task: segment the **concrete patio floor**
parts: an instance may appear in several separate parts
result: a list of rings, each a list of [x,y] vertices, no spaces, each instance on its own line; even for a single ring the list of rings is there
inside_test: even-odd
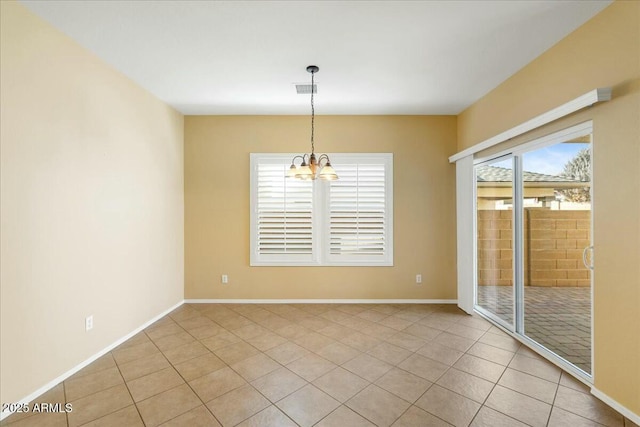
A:
[[[542,345],[586,372],[591,374],[591,300],[589,287],[539,287],[525,286],[525,335]],[[513,288],[508,286],[478,286],[478,304],[508,322],[513,324]]]

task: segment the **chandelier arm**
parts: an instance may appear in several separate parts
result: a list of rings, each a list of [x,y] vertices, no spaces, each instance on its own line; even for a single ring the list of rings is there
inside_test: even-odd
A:
[[[294,156],[291,163],[293,164],[291,165],[295,165],[295,160],[298,158],[302,159],[303,164],[304,162],[304,157],[301,155],[297,155],[295,156]]]
[[[321,154],[318,158],[317,162],[318,166],[323,167],[327,164],[330,163],[329,156],[326,154]],[[324,159],[325,163],[323,164],[322,162]]]

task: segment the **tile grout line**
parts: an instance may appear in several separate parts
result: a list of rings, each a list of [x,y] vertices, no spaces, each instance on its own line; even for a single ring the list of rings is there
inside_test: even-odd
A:
[[[63,393],[65,404],[67,403],[66,387],[65,382],[66,381],[62,381],[62,385]],[[69,422],[69,416],[68,412],[65,412],[65,416],[67,427],[69,427],[70,423]],[[114,362],[115,364],[115,359]],[[110,352],[109,353],[110,355]]]
[[[169,364],[183,380],[186,385],[202,404],[202,405],[212,416],[221,426],[222,424],[213,413],[197,392],[193,388],[189,382],[184,377],[175,367],[171,361],[167,359],[163,352],[158,347],[158,349],[163,355]],[[172,320],[188,334],[192,336],[197,342],[201,342],[197,338],[192,335],[178,323],[172,317]],[[163,422],[164,423],[168,422],[177,418],[189,412],[196,408],[193,408],[186,412],[181,413],[170,419]],[[215,354],[213,353],[207,348],[207,349],[211,354]],[[202,376],[209,375],[206,374]],[[191,360],[196,358],[192,358]]]
[[[548,415],[546,424],[544,425],[548,426],[551,420],[551,415],[552,417],[553,410],[555,407],[555,403],[558,393],[560,385],[560,381],[562,380],[562,373],[561,373],[557,383],[552,403],[551,404],[551,408]]]
[[[147,337],[153,344],[165,360],[169,365],[171,367],[176,371],[185,382],[189,387],[189,385],[179,372],[175,368],[165,355],[163,351],[159,348],[153,339],[148,335],[146,331],[143,331]],[[143,402],[151,398],[159,395],[163,393],[174,389],[182,385],[178,385],[160,393],[150,396],[140,402]],[[134,404],[143,422],[143,424],[147,425],[147,423],[142,416],[139,410],[138,406],[138,402],[135,402],[132,395],[132,400],[134,400]],[[184,412],[168,420],[162,422],[165,423],[182,415],[187,412]],[[198,399],[202,402],[202,401],[199,397],[195,392],[195,391],[191,389]],[[168,314],[172,321],[177,324],[173,318]],[[179,323],[178,326],[184,330]],[[137,379],[145,376],[136,378]],[[129,388],[128,386],[127,384],[127,388]],[[159,338],[165,338],[164,337]],[[126,380],[125,383],[126,385]]]
[[[505,368],[498,379],[494,382],[490,392],[487,395],[483,401],[480,407],[472,419],[469,425],[471,425],[478,415],[482,409],[484,406],[512,419],[516,419],[504,413],[488,406],[486,406],[486,403],[489,398],[498,385],[499,382],[506,371],[507,371],[508,367],[507,365]],[[521,422],[523,421],[517,420],[515,420]],[[514,356],[515,358],[515,352],[514,354],[513,358]]]
[[[132,402],[132,403],[138,414],[144,425],[146,425],[146,423],[143,418],[141,414],[129,387],[127,382],[124,378],[120,369],[120,368],[114,357],[114,362],[117,368],[119,373],[123,380],[125,386],[131,398]]]

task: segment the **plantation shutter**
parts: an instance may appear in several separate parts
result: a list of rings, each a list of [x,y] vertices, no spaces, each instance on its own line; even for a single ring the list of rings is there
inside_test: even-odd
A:
[[[302,181],[285,177],[293,154],[252,153],[250,157],[251,171],[250,181],[251,207],[250,266],[322,266],[326,265],[393,266],[393,155],[389,153],[361,154],[330,154],[332,163],[340,178],[336,181]]]
[[[289,165],[283,162],[277,163],[266,162],[257,164],[257,204],[255,213],[257,221],[257,240],[255,250],[259,260],[303,261],[312,259],[313,245],[313,219],[312,215],[313,201],[313,190],[311,181],[302,181],[284,178]]]
[[[388,168],[390,172],[390,162],[377,158],[362,158],[356,163],[348,163],[334,162],[334,168],[339,169],[339,180],[331,182],[329,198],[328,228],[329,232],[329,261],[337,263],[344,262],[351,263],[388,264],[391,257],[389,245],[390,212],[391,208],[387,176]]]

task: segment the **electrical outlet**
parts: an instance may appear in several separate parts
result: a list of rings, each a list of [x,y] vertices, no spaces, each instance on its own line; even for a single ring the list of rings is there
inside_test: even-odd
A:
[[[221,277],[221,283],[224,284],[228,284],[228,275],[224,274]]]
[[[86,317],[85,322],[85,329],[87,332],[91,330],[93,327],[93,315],[89,315],[91,316]]]
[[[416,277],[416,284],[421,284],[422,282],[422,276],[421,274],[417,274]]]

